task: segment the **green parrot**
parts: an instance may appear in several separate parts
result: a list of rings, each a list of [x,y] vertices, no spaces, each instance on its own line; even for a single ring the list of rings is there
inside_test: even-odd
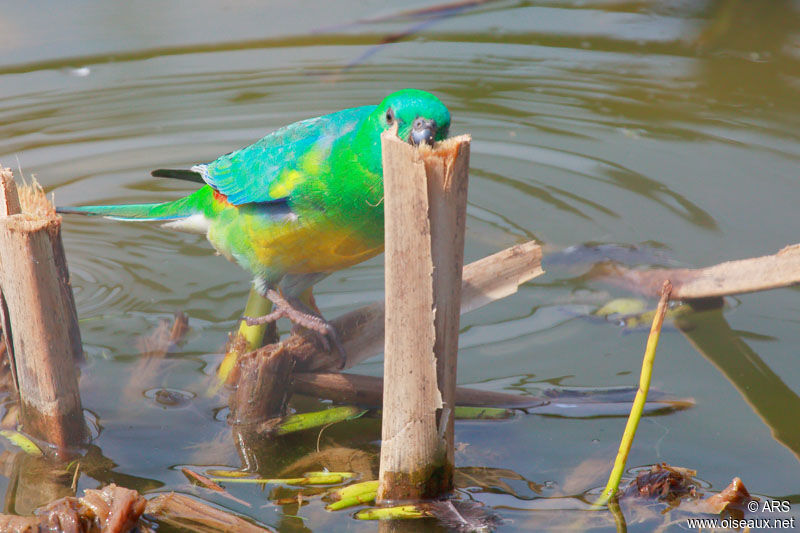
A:
[[[432,144],[447,137],[450,124],[450,112],[435,95],[416,89],[404,89],[388,95],[379,105],[357,107],[298,122],[274,131],[253,144],[187,170],[155,169],[152,176],[185,179],[204,185],[186,197],[163,203],[97,206],[61,207],[58,212],[101,216],[121,220],[167,221],[164,225],[172,229],[204,234],[218,252],[253,273],[255,290],[273,303],[273,311],[264,317],[245,317],[249,325],[263,324],[284,317],[319,334],[327,351],[332,342],[344,360],[345,355],[334,329],[322,316],[313,299],[312,286],[333,272],[361,262],[384,251],[383,179],[380,133],[395,127],[399,138],[413,144]]]

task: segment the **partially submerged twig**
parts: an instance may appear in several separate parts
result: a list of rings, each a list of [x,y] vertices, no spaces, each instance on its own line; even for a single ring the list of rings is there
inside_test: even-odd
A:
[[[161,320],[156,328],[151,334],[141,338],[137,342],[137,347],[142,354],[143,358],[163,358],[169,353],[175,350],[178,344],[183,341],[189,328],[188,323],[188,317],[182,312],[177,312],[171,324],[168,320]]]
[[[772,255],[726,262],[708,267],[696,269],[668,269],[634,270],[614,264],[602,264],[592,274],[607,282],[649,296],[657,295],[664,280],[669,279],[673,286],[671,299],[684,300],[710,298],[777,288],[800,283],[800,243],[785,247]]]
[[[289,377],[294,363],[291,354],[280,344],[266,347],[239,357],[237,364],[237,384],[229,399],[231,412],[229,420],[233,425],[248,425],[285,415],[286,402],[289,394]]]
[[[242,533],[269,533],[268,529],[256,525],[240,517],[216,508],[183,494],[171,493],[159,495],[147,502],[145,513],[152,516],[160,522],[181,529],[188,529],[201,533],[217,533],[221,531],[234,531]]]

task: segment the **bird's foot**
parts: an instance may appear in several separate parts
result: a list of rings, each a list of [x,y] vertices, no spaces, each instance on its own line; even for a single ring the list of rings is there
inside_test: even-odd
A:
[[[270,323],[282,318],[287,318],[295,325],[317,333],[324,350],[330,352],[332,346],[337,350],[341,358],[340,369],[346,365],[346,353],[335,329],[330,323],[320,316],[303,311],[294,306],[276,290],[268,289],[266,296],[273,304],[274,310],[268,314],[260,317],[242,317],[248,326],[255,326]]]
[[[347,361],[346,353],[335,329],[330,323],[320,318],[321,324],[318,330],[296,322],[296,326],[312,331],[316,336],[322,346],[323,350],[330,353],[332,345],[338,353],[340,358],[338,369],[344,369]],[[312,315],[313,318],[319,318]]]

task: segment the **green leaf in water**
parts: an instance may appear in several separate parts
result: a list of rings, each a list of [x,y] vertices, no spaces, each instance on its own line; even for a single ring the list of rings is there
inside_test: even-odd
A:
[[[454,411],[456,419],[467,419],[471,420],[490,419],[506,419],[511,418],[515,415],[511,409],[483,407],[478,407],[456,406]]]
[[[10,430],[0,430],[0,434],[7,439],[13,444],[29,455],[35,456],[39,456],[43,455],[41,449],[31,440],[26,436],[16,431]]]
[[[276,434],[282,435],[343,421],[355,419],[365,414],[367,410],[351,406],[342,406],[311,413],[305,413],[288,416],[281,423],[275,431]]]
[[[618,298],[608,302],[594,313],[596,316],[605,318],[614,315],[622,315],[624,316],[636,314],[643,312],[646,308],[646,304],[644,300],[631,298]]]
[[[362,520],[378,520],[401,519],[415,519],[424,518],[429,516],[426,512],[421,510],[416,505],[404,505],[402,506],[379,508],[371,508],[362,510],[356,513],[355,518]]]
[[[328,510],[333,511],[344,509],[357,505],[373,502],[375,500],[379,484],[379,480],[371,480],[346,486],[333,492],[329,495],[336,500],[325,508]]]

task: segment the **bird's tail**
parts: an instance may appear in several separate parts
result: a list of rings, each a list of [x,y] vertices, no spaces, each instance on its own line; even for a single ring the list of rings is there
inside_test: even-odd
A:
[[[171,202],[142,204],[113,205],[91,206],[57,207],[56,212],[64,214],[76,214],[100,216],[118,220],[165,221],[184,219],[199,213],[196,203],[191,195]]]

